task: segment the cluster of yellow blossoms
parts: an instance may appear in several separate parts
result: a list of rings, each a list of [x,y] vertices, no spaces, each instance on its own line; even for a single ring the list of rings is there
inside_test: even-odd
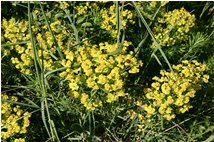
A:
[[[196,92],[201,89],[201,85],[204,83],[208,83],[209,76],[203,73],[207,70],[207,66],[196,61],[197,60],[190,61],[185,60],[180,64],[171,66],[174,70],[174,74],[173,72],[165,72],[162,70],[160,71],[161,77],[156,76],[152,79],[156,81],[151,84],[151,88],[146,89],[146,99],[148,99],[149,104],[143,104],[142,107],[147,113],[150,116],[155,114],[155,112],[159,112],[165,118],[168,120],[175,118],[177,112],[178,113],[184,113],[190,109],[192,107],[190,103],[190,99],[194,97]]]
[[[68,50],[64,52],[66,59],[62,60],[61,63],[64,67],[67,67],[67,70],[60,73],[60,77],[66,78],[69,82],[69,88],[72,90],[68,93],[72,96],[80,99],[81,103],[89,110],[93,110],[97,107],[102,106],[103,101],[110,102],[116,101],[120,96],[125,96],[125,91],[123,87],[125,82],[124,82],[129,73],[135,73],[139,72],[139,67],[142,66],[142,61],[138,60],[134,55],[132,51],[129,52],[127,51],[132,42],[124,41],[123,47],[119,55],[111,55],[107,54],[117,50],[117,44],[111,44],[107,42],[101,43],[98,45],[94,44],[94,45],[90,43],[87,39],[83,39],[83,44],[80,48]],[[88,94],[81,89],[85,87],[83,86],[87,86],[90,90]]]
[[[176,117],[176,114],[183,113],[187,112],[192,107],[190,103],[190,99],[195,97],[196,92],[200,90],[203,83],[208,83],[209,77],[208,75],[203,73],[208,69],[206,65],[198,62],[195,60],[190,61],[184,60],[181,64],[173,65],[174,72],[165,72],[162,70],[160,71],[161,77],[156,76],[152,79],[156,81],[152,83],[150,88],[145,89],[145,100],[143,101],[139,98],[135,101],[134,98],[128,97],[128,101],[135,102],[135,106],[139,107],[135,110],[131,109],[127,111],[127,116],[131,119],[138,119],[138,130],[139,132],[143,131],[143,126],[147,119],[145,117],[149,118],[153,115],[158,114],[162,115],[165,119],[170,120]],[[142,111],[146,112],[146,114],[143,114]]]
[[[28,22],[23,20],[17,23],[16,22],[14,18],[12,18],[8,21],[5,19],[2,20],[2,26],[4,30],[4,33],[2,39],[3,37],[5,41],[8,40],[6,43],[8,44],[12,44],[25,41],[29,41],[30,39],[30,35],[26,33],[28,33]],[[11,60],[13,64],[16,64],[16,68],[19,69],[20,69],[21,72],[25,74],[29,74],[31,73],[30,66],[32,63],[31,59],[33,55],[32,52],[31,47],[24,45],[13,45],[15,46],[10,46],[2,48],[2,51],[5,56],[10,55],[10,51],[11,52],[12,52],[11,54],[16,54],[23,55],[18,58],[13,58],[12,56]],[[26,44],[29,45],[29,43]],[[16,53],[13,53],[14,52]]]
[[[175,10],[164,13],[161,18],[158,19],[158,24],[154,27],[153,31],[155,35],[155,37],[159,42],[161,46],[171,46],[179,42],[186,41],[188,38],[188,34],[190,30],[195,24],[195,16],[190,14],[190,13],[183,8],[179,9],[175,9]]]
[[[79,5],[75,6],[76,14],[75,12],[75,17],[79,18],[77,17],[79,16],[84,16],[89,13],[91,9],[95,9],[93,10],[100,8],[97,6],[97,2],[82,2],[84,3],[79,3]]]
[[[32,45],[30,41],[30,36],[28,33],[28,22],[23,20],[22,21],[18,21],[16,22],[14,18],[12,18],[8,21],[5,19],[3,19],[2,26],[4,30],[4,32],[3,37],[7,44],[13,44],[21,42],[29,42],[25,44],[21,44],[5,47],[2,49],[4,55],[8,55],[12,56],[11,61],[20,72],[27,75],[31,75],[32,73],[33,59],[34,58]],[[39,44],[39,48],[37,45],[38,57],[41,64],[43,58],[44,66],[45,70],[51,70],[56,67],[56,62],[53,60],[57,60],[57,56],[55,56],[56,52],[56,47],[49,31],[47,25],[38,25],[34,24],[36,25],[32,25],[32,29],[35,36],[36,36],[36,40]],[[65,41],[67,37],[63,36],[68,34],[65,28],[62,24],[60,20],[56,20],[56,21],[50,23],[50,26],[55,36],[57,42],[60,49],[63,50],[66,48]],[[36,15],[39,15],[39,11],[35,10],[33,13]],[[9,53],[12,52],[11,54]]]
[[[61,65],[69,68],[59,76],[66,78],[69,82],[69,86],[73,95],[77,98],[80,97],[81,103],[88,109],[95,109],[95,107],[102,106],[102,102],[99,97],[103,99],[103,101],[112,102],[118,99],[118,97],[126,95],[123,87],[125,82],[124,82],[129,73],[135,73],[139,72],[139,68],[142,64],[142,62],[137,60],[132,51],[128,53],[127,49],[132,43],[124,40],[123,49],[119,55],[108,55],[118,48],[117,44],[113,44],[106,42],[101,43],[98,45],[92,45],[88,40],[84,40],[83,45],[74,46],[74,43],[70,44],[72,42],[68,42],[67,36],[63,36],[68,34],[65,28],[62,24],[60,20],[55,20],[54,22],[50,22],[50,26],[54,34],[57,43],[65,58],[61,60],[57,55],[57,48],[49,31],[47,25],[39,25],[35,22],[32,26],[32,28],[37,44],[36,46],[40,64],[41,64],[43,58],[44,69],[47,71],[51,70]],[[5,54],[11,57],[11,61],[20,72],[27,75],[31,75],[34,69],[33,58],[34,58],[32,46],[30,40],[30,36],[28,33],[28,22],[23,20],[16,22],[14,18],[11,18],[8,22],[5,18],[2,23],[4,34],[3,33],[4,38],[8,44],[12,44],[20,42],[27,41],[28,43],[10,46],[3,48],[7,52],[11,51],[13,54]],[[96,96],[87,95],[83,90],[79,95],[80,86],[86,86],[94,90],[100,90],[102,93]],[[40,17],[41,13],[37,10],[33,11],[34,17]]]
[[[107,9],[107,8],[102,9],[101,13],[102,17],[101,28],[102,28],[108,31],[111,31],[111,35],[113,38],[117,37],[118,31],[117,27],[116,24],[117,26],[116,9],[116,5],[114,4],[110,6],[111,7]],[[132,11],[125,9],[124,9],[120,11],[121,19],[121,23],[124,28],[126,28],[126,27],[130,22],[130,24],[134,24],[136,22],[132,19],[134,19],[134,15]]]
[[[18,134],[23,134],[27,133],[27,127],[28,127],[30,123],[29,119],[31,115],[29,112],[26,112],[21,109],[19,105],[14,106],[11,104],[7,102],[3,102],[1,105],[1,137],[3,140],[7,140],[7,139],[12,137]],[[2,100],[10,100],[15,102],[18,100],[17,97],[13,96],[9,96],[4,93],[1,95]],[[25,139],[21,138],[17,139],[15,139],[14,142],[25,142]],[[23,117],[23,119],[20,119],[20,117]]]

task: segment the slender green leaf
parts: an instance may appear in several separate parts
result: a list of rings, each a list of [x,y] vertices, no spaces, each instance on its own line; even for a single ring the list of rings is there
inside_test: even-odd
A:
[[[49,23],[46,15],[41,4],[41,1],[40,3],[40,7],[41,9],[46,22],[46,24],[48,27],[50,33],[53,41],[54,41],[54,43],[56,46],[56,48],[62,60],[64,58],[60,48],[59,47],[59,46],[54,35]]]
[[[214,140],[214,135],[212,135],[203,142],[213,142]]]
[[[212,5],[210,2],[206,2],[205,6],[203,8],[201,13],[199,17],[201,18],[199,19],[201,19],[205,11],[209,9],[208,8]]]
[[[49,71],[45,74],[45,78],[49,75],[53,73],[67,69],[69,67],[61,67],[63,68],[59,68],[54,70]]]
[[[139,16],[144,24],[144,25],[152,38],[152,39],[157,47],[158,47],[158,49],[166,62],[172,72],[173,72],[173,70],[170,63],[169,62],[166,56],[165,55],[165,54],[162,50],[160,45],[156,40],[149,26],[144,18],[141,13],[139,9],[136,5],[134,1],[132,1],[133,4]],[[153,56],[155,53],[152,54],[152,55]]]
[[[1,44],[2,48],[3,47],[9,46],[20,45],[32,42],[30,41],[25,41],[21,42],[11,43],[7,44],[9,43]]]
[[[36,71],[36,73],[38,81],[40,80],[39,75],[38,63],[37,59],[38,59],[37,53],[35,45],[35,40],[33,39],[33,35],[31,27],[31,17],[30,6],[30,2],[28,2],[28,14],[29,28],[29,32],[32,46],[33,50],[34,59],[34,63]]]
[[[138,52],[146,40],[148,36],[148,32],[146,31],[143,37],[144,37],[142,41],[139,43],[137,48],[134,49],[136,50],[134,50],[136,54]],[[149,24],[149,28],[151,26],[157,15],[161,7],[160,5],[159,7],[156,11],[152,18],[152,20]]]
[[[2,100],[4,99],[0,100],[3,102],[7,102],[13,104],[24,106],[35,108],[41,108],[37,105],[30,105],[25,103],[17,102],[9,100]]]

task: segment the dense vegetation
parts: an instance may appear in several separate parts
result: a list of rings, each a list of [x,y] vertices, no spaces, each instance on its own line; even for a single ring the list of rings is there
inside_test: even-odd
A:
[[[177,141],[181,142],[194,141],[201,141],[210,142],[214,140],[214,128],[212,116],[213,109],[214,65],[214,17],[214,2],[154,2],[150,1],[132,2],[125,1],[117,2],[80,2],[70,1],[68,2],[2,2],[1,33],[1,136],[2,142],[11,141],[17,142],[34,141],[110,141],[153,141]]]

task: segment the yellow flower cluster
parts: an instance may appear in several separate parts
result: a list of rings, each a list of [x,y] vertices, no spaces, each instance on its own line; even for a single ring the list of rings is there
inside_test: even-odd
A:
[[[14,106],[11,104],[7,102],[3,102],[1,105],[1,135],[2,139],[6,140],[12,136],[19,134],[22,134],[27,133],[27,127],[28,127],[30,123],[29,119],[31,116],[32,115],[28,112],[24,112],[18,105]],[[7,100],[9,99],[15,102],[19,99],[18,98],[14,96],[10,96],[10,97],[4,93],[0,95],[3,100]],[[25,140],[21,138],[13,141],[20,142],[25,142]],[[16,120],[20,118],[21,117],[23,117],[24,118],[20,120]]]
[[[128,52],[127,50],[130,46],[132,42],[124,41],[122,51],[117,55],[107,55],[117,49],[117,44],[111,44],[107,42],[101,43],[98,45],[94,44],[94,45],[90,43],[87,39],[83,39],[83,44],[80,48],[65,51],[66,59],[61,61],[62,66],[67,67],[67,70],[60,73],[60,77],[66,78],[69,82],[69,88],[72,90],[68,93],[72,96],[76,98],[80,98],[82,104],[88,109],[92,110],[96,107],[102,106],[102,101],[103,99],[110,103],[117,100],[121,96],[125,96],[125,91],[123,87],[125,79],[129,73],[135,73],[139,72],[139,67],[142,66],[142,61],[139,60],[134,56],[132,51]],[[86,86],[94,91],[89,95],[85,92],[79,93],[82,87],[79,86]],[[103,96],[100,98],[99,96]]]
[[[113,38],[117,37],[118,31],[117,27],[116,26],[117,22],[116,15],[116,5],[114,4],[115,5],[111,5],[109,9],[105,8],[101,11],[102,19],[103,19],[101,23],[101,28],[102,28],[108,31],[111,31],[111,35]],[[133,20],[134,16],[133,12],[129,10],[125,9],[126,10],[121,10],[120,13],[122,15],[121,18],[121,23],[124,28],[129,24],[127,23],[133,24],[136,22]]]
[[[195,60],[190,61],[186,60],[184,60],[181,64],[171,66],[174,70],[174,74],[173,72],[165,72],[162,70],[160,71],[161,77],[154,76],[153,80],[156,81],[151,84],[151,88],[146,89],[146,97],[150,103],[149,105],[145,104],[143,106],[144,110],[149,114],[147,115],[152,115],[158,112],[165,118],[168,120],[175,118],[177,112],[178,113],[184,113],[193,107],[190,104],[190,99],[194,97],[196,92],[201,89],[202,82],[203,83],[208,83],[209,76],[203,72],[207,70],[207,66],[204,64],[200,63]]]
[[[32,47],[30,40],[30,36],[28,33],[28,22],[23,20],[18,22],[16,22],[14,18],[11,18],[8,22],[7,20],[3,18],[2,26],[4,31],[3,38],[7,41],[6,43],[10,44],[14,44],[20,42],[24,42],[29,41],[29,43],[11,46],[5,47],[3,49],[3,54],[6,55],[10,55],[11,57],[11,61],[20,72],[27,75],[31,75],[32,74],[33,60],[34,57]],[[36,25],[32,25],[33,34],[36,36],[36,40],[39,44],[38,51],[38,55],[40,63],[42,63],[42,59],[43,57],[44,66],[45,70],[52,70],[55,66],[56,63],[54,62],[53,58],[58,58],[55,56],[56,52],[56,46],[54,43],[50,33],[48,29],[47,25],[41,26],[43,25],[38,25],[34,24]],[[63,36],[68,34],[61,22],[60,20],[54,20],[56,21],[50,23],[51,28],[54,33],[56,40],[60,49],[63,50],[66,48],[65,43],[66,38],[67,37]],[[35,9],[34,14],[40,14]],[[8,53],[13,52],[10,54]]]
[[[106,42],[101,43],[98,45],[93,45],[87,40],[83,40],[83,45],[73,46],[76,44],[67,45],[67,36],[63,36],[68,34],[65,28],[62,24],[60,20],[56,20],[50,23],[50,26],[54,34],[59,47],[64,55],[66,59],[58,60],[56,53],[56,47],[49,31],[47,25],[40,25],[40,26],[35,23],[32,26],[33,33],[35,36],[37,44],[37,53],[41,64],[43,60],[45,70],[51,70],[57,66],[61,64],[62,66],[67,67],[67,70],[61,73],[59,75],[69,81],[69,86],[72,92],[68,93],[76,98],[80,98],[82,104],[88,109],[92,109],[92,111],[96,107],[102,106],[103,101],[102,101],[96,96],[87,96],[84,91],[80,92],[78,91],[81,90],[80,86],[86,86],[93,90],[100,90],[97,92],[103,92],[99,96],[105,96],[105,100],[108,102],[112,102],[117,100],[121,96],[125,96],[125,91],[123,87],[125,82],[124,82],[129,73],[135,73],[139,72],[139,67],[142,66],[142,62],[135,57],[133,52],[128,49],[132,42],[124,41],[122,51],[117,55],[108,55],[112,52],[118,48],[117,44],[113,44]],[[14,53],[9,55],[11,57],[11,61],[20,72],[27,75],[31,75],[34,69],[33,58],[34,58],[32,46],[30,42],[25,44],[10,46],[8,50]],[[4,39],[7,43],[12,44],[25,41],[30,41],[30,36],[27,31],[28,27],[28,22],[24,21],[25,20],[16,22],[14,18],[11,18],[8,22],[5,18],[2,25],[4,33]],[[38,9],[32,12],[38,17],[40,16]]]
[[[83,14],[83,16],[87,14],[88,14],[88,12],[92,9],[98,9],[97,2],[86,2],[82,3],[78,3],[81,4],[76,6],[75,7],[76,12],[75,17],[82,16]]]
[[[175,10],[164,13],[161,18],[158,19],[158,24],[154,27],[153,31],[155,35],[155,37],[159,42],[161,45],[162,46],[171,46],[179,42],[186,41],[188,38],[188,34],[190,30],[195,24],[195,16],[190,14],[190,13],[183,8],[179,9],[175,9]]]
[[[3,38],[8,41],[5,43],[10,44],[25,41],[29,41],[30,39],[30,37],[28,33],[27,35],[28,26],[28,22],[23,20],[17,23],[16,24],[15,18],[11,18],[8,22],[7,20],[3,18],[2,22],[2,26],[4,30]],[[31,73],[30,66],[32,63],[31,59],[29,58],[32,58],[32,53],[31,49],[28,49],[31,47],[19,45],[13,45],[15,46],[11,46],[2,48],[3,54],[7,56],[11,54],[9,53],[14,51],[19,54],[23,54],[23,56],[19,58],[11,58],[12,63],[15,64],[17,69],[20,69],[21,72],[25,74],[29,74]],[[14,53],[10,53],[12,54],[14,54]],[[25,60],[22,60],[23,59]]]

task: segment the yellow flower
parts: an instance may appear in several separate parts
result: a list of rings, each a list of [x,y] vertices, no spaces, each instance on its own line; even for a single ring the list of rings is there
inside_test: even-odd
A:
[[[104,84],[107,82],[107,77],[106,76],[101,74],[102,75],[99,75],[98,79],[98,83],[103,85]]]
[[[165,118],[168,120],[170,120],[174,118],[175,118],[175,114],[170,114],[172,115],[168,114],[165,114],[164,117]]]
[[[92,103],[85,103],[84,106],[85,106],[87,110],[95,110],[95,107],[93,107]]]
[[[71,51],[69,52],[65,52],[66,58],[66,59],[70,59],[68,60],[73,61],[74,57],[74,53]]]
[[[14,96],[13,97],[12,95],[11,100],[17,102],[18,98]]]
[[[169,114],[172,112],[172,108],[170,107],[169,107],[166,109],[166,113]]]
[[[85,93],[84,92],[81,96],[81,100],[80,100],[82,104],[85,104],[86,103],[88,99],[88,95]]]
[[[180,95],[175,102],[175,105],[180,106],[182,106],[184,103],[184,96]]]
[[[171,89],[167,83],[163,83],[161,86],[161,90],[163,93],[168,95],[169,93],[170,95],[170,91]]]
[[[104,87],[106,91],[111,91],[111,85],[107,84],[105,84]]]
[[[111,86],[114,91],[116,91],[122,89],[124,82],[123,84],[123,80],[118,80],[120,79],[116,80],[114,84],[112,85]]]
[[[160,108],[159,106],[158,112],[163,115],[165,113],[165,109],[162,105]]]
[[[171,104],[175,101],[173,99],[172,96],[168,96],[166,102],[166,103]]]
[[[96,101],[98,102],[93,102],[93,106],[96,107],[101,107],[102,105],[102,101]]]
[[[6,28],[8,27],[8,23],[6,19],[4,17],[2,21],[2,26]]]
[[[70,81],[69,86],[74,92],[74,90],[78,90],[79,89],[79,85],[78,87],[77,83],[71,82]]]
[[[110,92],[107,96],[107,100],[106,101],[110,103],[117,100],[117,97],[111,93]]]
[[[150,85],[154,88],[154,89],[159,90],[160,84],[159,82],[155,82]],[[155,79],[155,78],[154,77],[154,79]]]
[[[139,69],[135,66],[133,67],[129,70],[129,73],[138,73],[139,71]]]
[[[208,75],[203,75],[203,81],[206,83],[208,83],[209,77]]]
[[[155,110],[155,107],[154,109],[151,105],[147,106],[149,105],[143,105],[144,110],[148,113],[149,116],[154,114]]]

